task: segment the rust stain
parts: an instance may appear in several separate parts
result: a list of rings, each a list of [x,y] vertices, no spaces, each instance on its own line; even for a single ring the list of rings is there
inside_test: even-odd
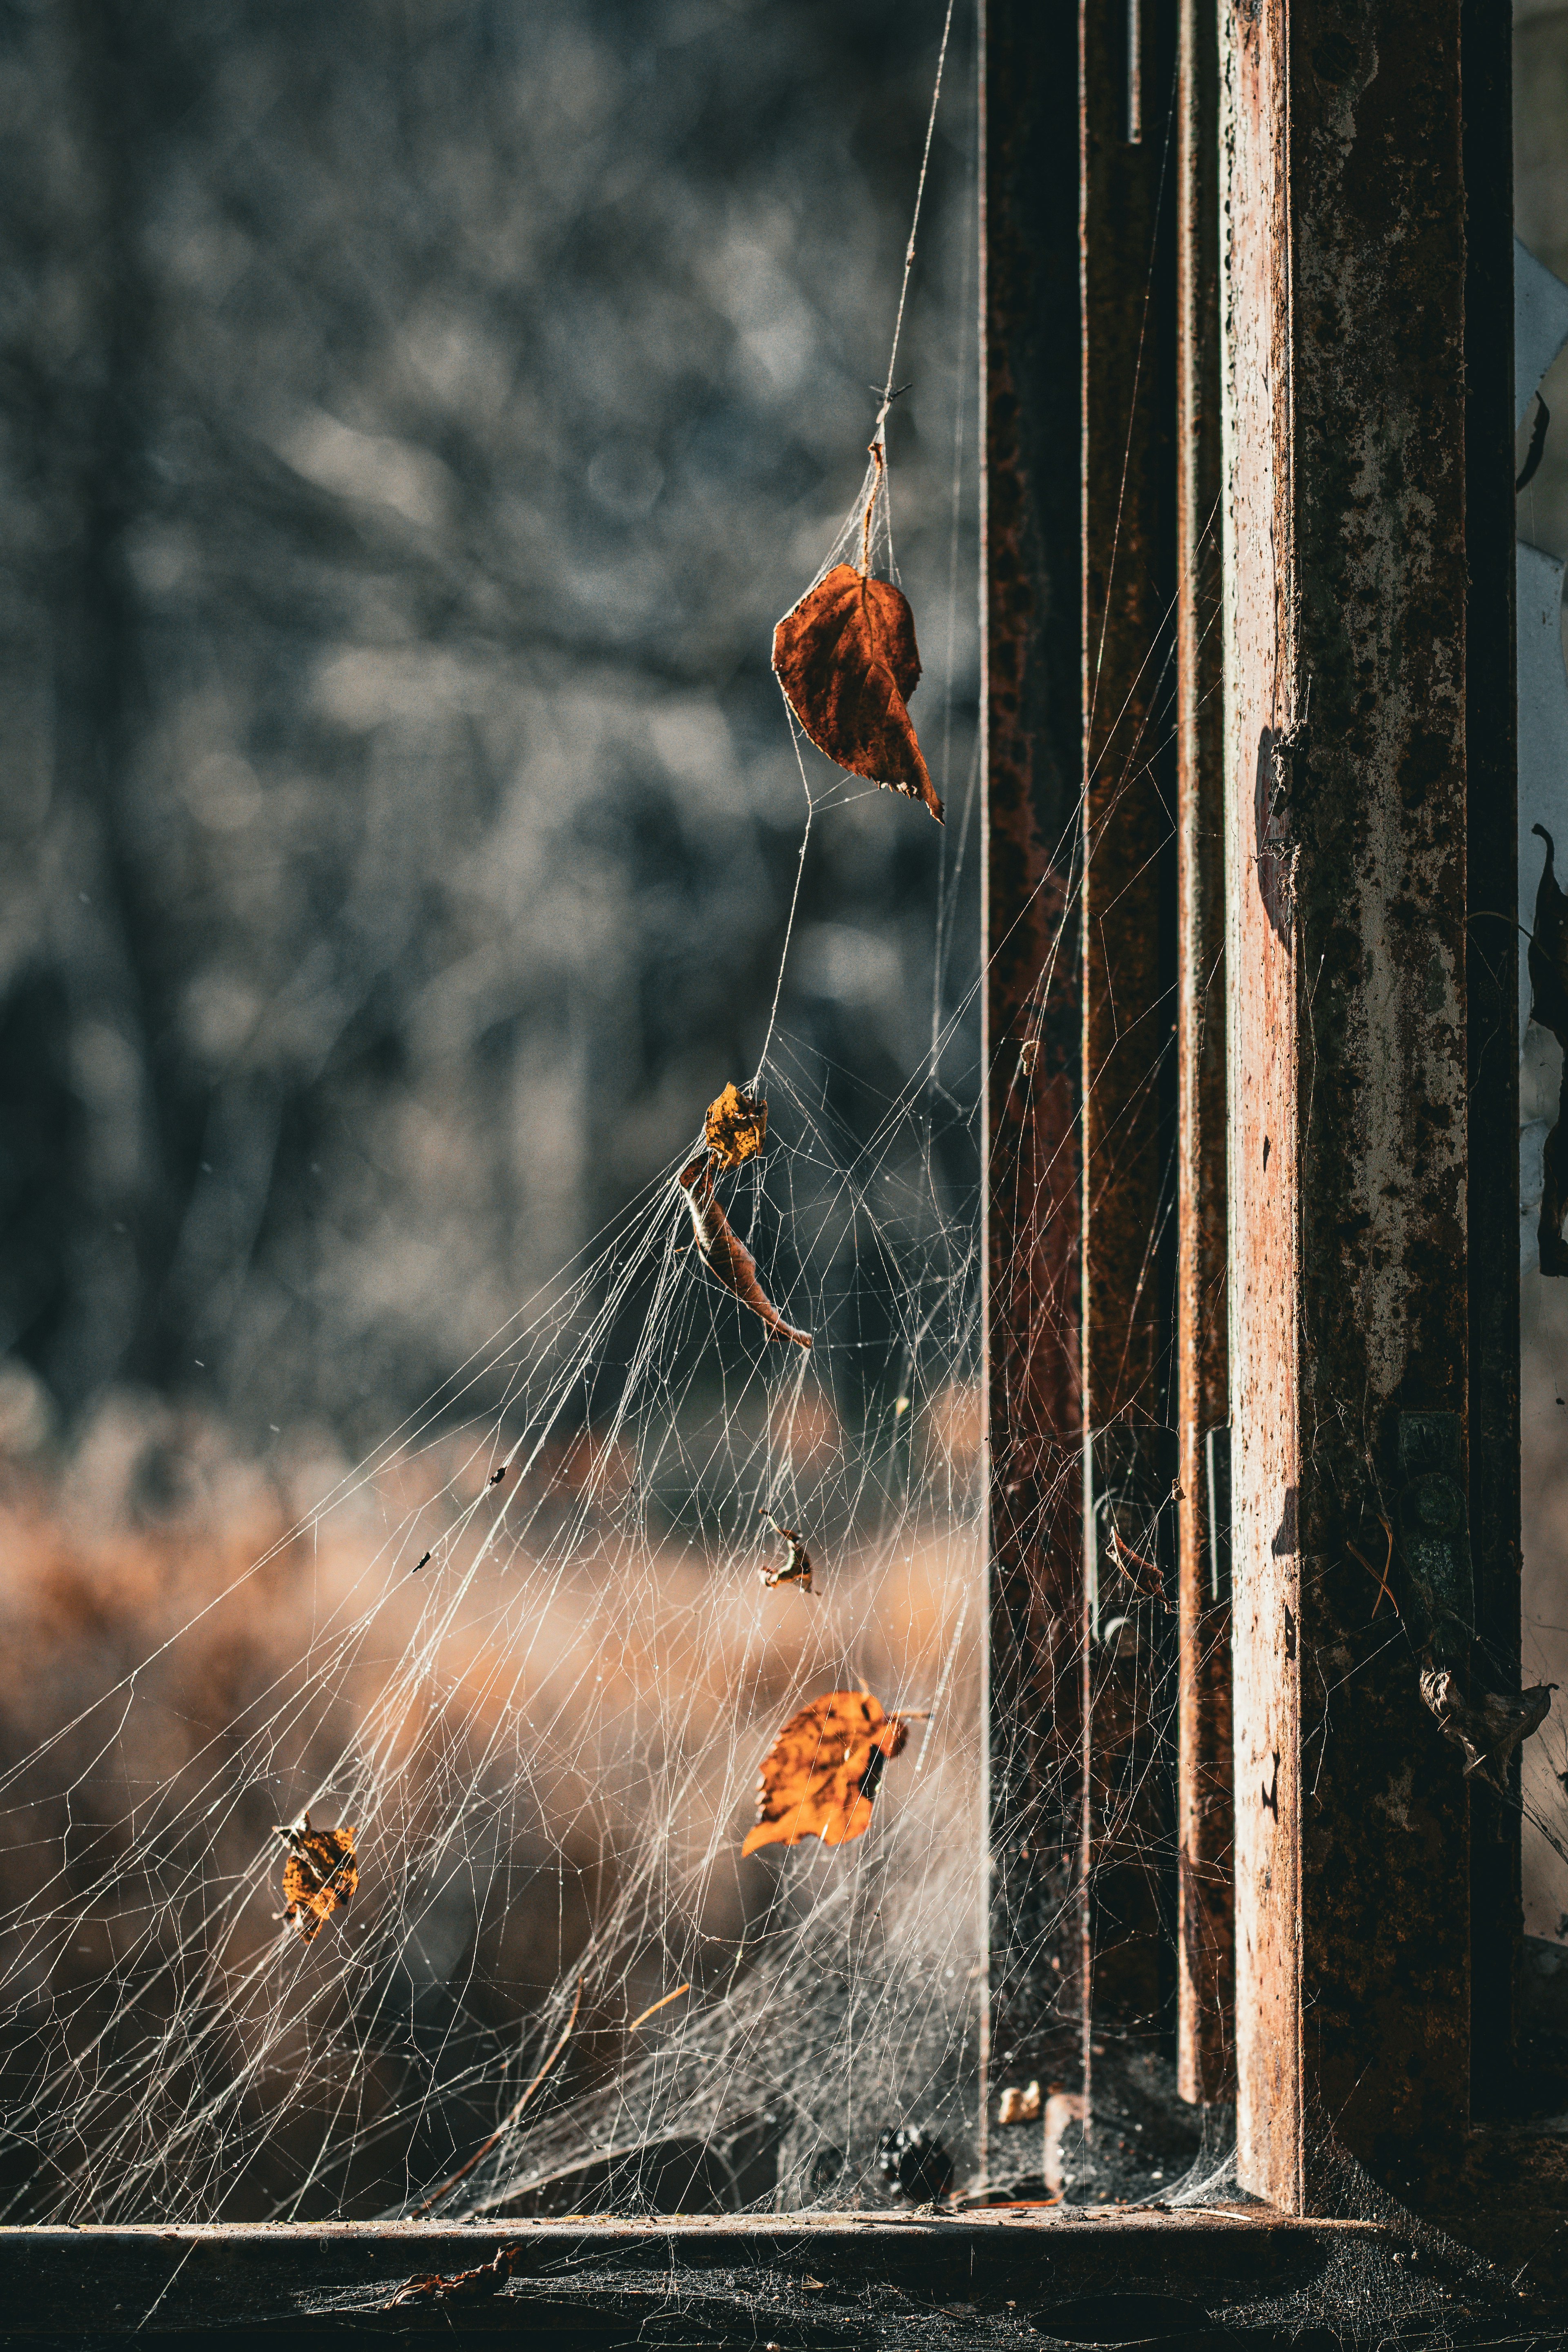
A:
[[[1220,580],[1220,429],[1217,147],[1218,63],[1216,12],[1203,0],[1182,0],[1178,89],[1178,551],[1177,658],[1178,1255],[1176,1311],[1178,1464],[1178,1769],[1177,2053],[1179,2091],[1194,2102],[1234,2097],[1234,1948],[1231,1664],[1228,1570],[1215,1589],[1215,1537],[1227,1552],[1229,1527],[1212,1528],[1205,1437],[1229,1422],[1226,1301],[1223,645]]]

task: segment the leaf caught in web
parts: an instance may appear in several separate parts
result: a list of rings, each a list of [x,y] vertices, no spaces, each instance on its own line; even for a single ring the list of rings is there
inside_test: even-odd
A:
[[[833,1692],[810,1703],[783,1727],[763,1763],[759,1787],[759,1821],[742,1843],[746,1856],[771,1842],[792,1845],[816,1834],[827,1845],[840,1845],[863,1834],[871,1819],[874,1795],[886,1762],[903,1749],[911,1716],[888,1715],[875,1697],[862,1692]]]
[[[522,2249],[515,2245],[498,2248],[492,2261],[450,2276],[437,2273],[411,2278],[383,2308],[487,2298],[497,2294],[512,2274]]]
[[[1420,1674],[1420,1694],[1446,1736],[1460,1748],[1465,1757],[1465,1775],[1476,1774],[1501,1792],[1510,1755],[1547,1719],[1555,1685],[1536,1685],[1518,1693],[1498,1693],[1480,1688],[1468,1702],[1449,1669],[1428,1667]]]
[[[708,1149],[724,1168],[732,1169],[762,1151],[766,1137],[767,1102],[730,1083],[707,1109],[704,1139]]]
[[[795,1582],[808,1595],[813,1590],[813,1563],[807,1547],[798,1531],[781,1524],[768,1509],[763,1507],[758,1512],[787,1548],[785,1559],[771,1568],[764,1566],[761,1571],[763,1584],[771,1590],[784,1582]]]
[[[939,824],[944,810],[926,765],[906,706],[921,675],[913,617],[908,600],[893,583],[837,563],[775,626],[772,664],[796,719],[814,744],[845,770],[922,802]]]
[[[706,1157],[686,1166],[679,1178],[692,1223],[697,1247],[702,1262],[716,1280],[762,1318],[771,1336],[809,1349],[812,1336],[788,1325],[762,1290],[754,1257],[733,1231],[714,1195],[711,1169]]]
[[[291,1848],[282,1870],[283,1919],[294,1927],[303,1941],[310,1943],[336,1909],[347,1906],[359,1884],[358,1865],[353,1853],[356,1828],[312,1829],[307,1812],[299,1827],[279,1826],[278,1832]]]

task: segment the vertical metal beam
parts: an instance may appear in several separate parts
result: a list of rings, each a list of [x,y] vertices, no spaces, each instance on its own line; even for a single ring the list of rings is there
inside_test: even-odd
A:
[[[1016,0],[983,0],[981,28],[983,244],[984,547],[984,1341],[989,1487],[988,1801],[986,2121],[993,2084],[1037,2074],[1075,2087],[1083,1994],[1078,1865],[1081,1801],[1080,1630],[1083,1593],[1079,1465],[1079,996],[1077,866],[1079,768],[1079,495],[1071,457],[1079,435],[1076,26],[1070,14]]]
[[[1327,11],[1248,0],[1222,11],[1227,983],[1237,1847],[1238,2126],[1243,2184],[1293,2210],[1322,2199],[1336,2140],[1403,2195],[1417,2194],[1422,2166],[1443,2164],[1466,2124],[1469,2027],[1468,1797],[1459,1761],[1421,1705],[1411,1557],[1394,1561],[1402,1622],[1378,1592],[1386,1538],[1424,1455],[1462,1457],[1468,1397],[1465,200],[1460,128],[1459,0],[1397,0]],[[1442,1498],[1462,1513],[1462,1474]]]
[[[1169,1395],[1173,1266],[1174,782],[1173,681],[1174,561],[1174,161],[1169,139],[1173,48],[1168,13],[1131,0],[1080,0],[1083,559],[1083,1331],[1087,1585],[1084,1643],[1090,1671],[1085,1755],[1091,1795],[1084,1858],[1092,1898],[1093,2010],[1156,2029],[1165,2021],[1173,1885],[1170,1774],[1156,1732],[1168,1709],[1174,1570],[1168,1504],[1176,1470]]]
[[[1181,2095],[1195,2103],[1228,2099],[1234,2093],[1234,1957],[1228,1478],[1229,1419],[1226,1276],[1226,1069],[1223,791],[1224,746],[1220,538],[1221,448],[1219,344],[1218,55],[1215,0],[1182,0],[1177,91],[1178,486],[1178,1255],[1177,1296],[1179,1694],[1178,1773],[1177,2071]]]

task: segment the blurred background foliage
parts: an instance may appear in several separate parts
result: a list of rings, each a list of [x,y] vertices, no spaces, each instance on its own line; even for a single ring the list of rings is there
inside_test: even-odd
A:
[[[805,802],[768,658],[773,623],[806,585],[858,488],[890,334],[942,20],[937,0],[7,0],[0,11],[0,1348],[11,1443],[80,1430],[110,1395],[166,1398],[261,1451],[303,1423],[363,1447],[447,1375],[684,1145],[711,1093],[755,1065],[783,940]],[[934,909],[960,856],[976,703],[973,377],[973,60],[957,26],[890,434],[895,542],[927,663],[914,713],[951,813],[945,835],[902,801],[837,788],[813,831],[780,1024],[796,1077],[852,1123],[917,1074],[932,1035]],[[951,985],[962,992],[978,961],[972,859],[957,901]],[[972,1184],[967,1120],[948,1117],[932,1164],[939,1186]],[[974,1034],[942,1066],[950,1113],[973,1097]]]

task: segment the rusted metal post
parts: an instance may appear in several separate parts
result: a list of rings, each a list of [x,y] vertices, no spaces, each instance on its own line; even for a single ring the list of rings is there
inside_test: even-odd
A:
[[[1174,59],[1168,12],[1125,0],[1080,0],[1083,555],[1083,1315],[1087,1694],[1085,1874],[1090,1890],[1094,2014],[1160,2030],[1171,1989],[1169,1915],[1173,1907],[1172,1773],[1157,1728],[1169,1711],[1174,1590],[1171,1336],[1173,1278],[1174,774],[1172,677],[1174,582],[1174,179],[1166,135]]]
[[[1324,2199],[1336,2141],[1406,2197],[1449,2160],[1468,2118],[1469,1814],[1460,1758],[1421,1704],[1418,1561],[1446,1580],[1450,1640],[1468,1607],[1463,1517],[1469,1342],[1468,1201],[1465,238],[1458,0],[1325,12],[1249,0],[1222,11],[1227,1004],[1237,1857],[1238,2128],[1243,2184],[1296,2211]],[[1418,1553],[1411,1528],[1429,1511],[1436,1539]]]
[[[1195,2103],[1227,2100],[1234,2093],[1234,1958],[1228,1477],[1229,1419],[1226,1278],[1226,1070],[1223,790],[1224,751],[1220,532],[1221,446],[1219,350],[1218,51],[1215,0],[1182,0],[1177,86],[1178,508],[1177,672],[1178,1028],[1178,1257],[1177,1295],[1179,1696],[1178,1770],[1177,2066],[1180,2093]]]
[[[1037,2075],[1075,2087],[1084,1992],[1078,1861],[1081,1804],[1080,1627],[1083,1611],[1079,1379],[1079,954],[1077,905],[1080,612],[1079,483],[1070,457],[1079,435],[1076,27],[1070,16],[1014,0],[984,0],[982,17],[984,697],[984,1342],[989,1488],[987,2029],[983,2085],[987,2125],[999,2085]],[[1037,2141],[1016,2168],[1038,2171]]]

